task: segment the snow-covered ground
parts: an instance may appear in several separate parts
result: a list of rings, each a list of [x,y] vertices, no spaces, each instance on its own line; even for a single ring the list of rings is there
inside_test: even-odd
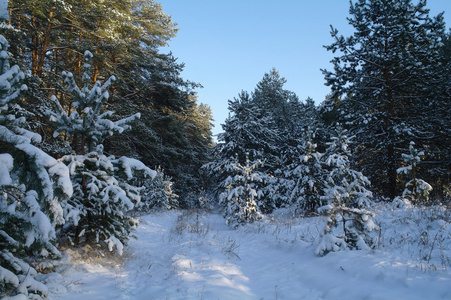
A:
[[[261,221],[231,231],[218,213],[178,212],[160,212],[141,217],[137,240],[132,240],[124,253],[121,264],[114,264],[117,259],[111,258],[109,264],[95,262],[80,261],[60,267],[59,272],[44,276],[50,289],[50,299],[222,299],[451,299],[451,225],[442,219],[449,220],[449,213],[445,210],[427,211],[411,209],[393,211],[386,208],[379,211],[376,219],[382,230],[375,249],[368,251],[346,251],[331,253],[321,258],[314,254],[320,232],[325,224],[323,218],[291,218],[286,211],[281,211]]]

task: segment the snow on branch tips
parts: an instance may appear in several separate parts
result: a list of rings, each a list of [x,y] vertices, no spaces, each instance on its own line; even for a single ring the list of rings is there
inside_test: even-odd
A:
[[[40,135],[29,130],[26,117],[34,115],[21,106],[22,94],[28,88],[22,83],[25,77],[17,65],[10,67],[8,53],[8,43],[4,37],[0,35],[0,141],[1,147],[0,154],[0,216],[0,282],[6,284],[6,288],[0,288],[1,296],[14,295],[18,297],[35,295],[34,299],[40,299],[47,296],[47,287],[42,283],[36,280],[37,271],[24,261],[31,256],[37,261],[49,258],[57,258],[61,255],[54,245],[56,238],[55,226],[64,224],[63,208],[73,191],[67,167],[50,156],[38,147],[42,139]],[[0,1],[0,9],[3,7]]]
[[[51,96],[51,101],[53,109],[46,112],[49,121],[55,129],[54,137],[65,134],[75,140],[79,138],[85,142],[81,145],[82,149],[74,149],[78,152],[88,152],[93,149],[106,138],[130,128],[128,124],[140,116],[136,115],[120,120],[114,122],[108,119],[114,113],[110,111],[102,111],[103,107],[106,101],[110,96],[108,91],[115,82],[115,77],[111,76],[103,85],[98,81],[90,89],[91,78],[90,74],[91,62],[93,56],[89,51],[85,51],[85,58],[86,62],[84,65],[85,69],[82,77],[83,87],[79,88],[72,72],[62,72],[63,81],[66,85],[66,91],[72,98],[71,104],[72,108],[68,110],[64,109],[56,96]]]
[[[401,207],[407,205],[408,207],[411,203],[418,204],[427,204],[429,200],[429,194],[432,190],[432,186],[428,183],[422,179],[417,178],[418,169],[418,165],[424,155],[424,151],[419,151],[415,148],[415,144],[412,140],[409,145],[409,154],[402,153],[402,158],[405,165],[397,169],[398,174],[409,179],[405,184],[405,188],[401,196],[394,199],[394,206]]]
[[[0,0],[0,20],[5,20],[9,19],[8,5],[8,1],[6,0]]]
[[[79,87],[73,74],[69,72],[63,72],[62,77],[71,101],[68,109],[53,95],[51,99],[53,110],[48,110],[47,115],[50,122],[55,128],[54,136],[64,135],[75,154],[65,155],[59,160],[68,166],[74,189],[73,195],[69,202],[70,208],[67,213],[67,218],[71,215],[72,226],[67,226],[67,235],[71,242],[77,245],[84,244],[96,244],[112,251],[114,247],[120,255],[137,222],[127,213],[139,204],[144,187],[144,182],[154,179],[157,173],[149,168],[140,161],[132,158],[109,156],[104,153],[104,141],[115,134],[119,134],[131,128],[130,123],[141,117],[139,113],[115,121],[111,120],[114,112],[105,109],[105,104],[110,95],[108,91],[116,80],[113,75],[103,84],[97,80],[91,88],[92,80],[90,73],[93,56],[91,52],[85,51],[85,58],[84,71],[81,81],[83,86]],[[73,213],[76,210],[78,217]]]
[[[226,223],[232,228],[236,228],[240,225],[252,222],[261,218],[261,215],[258,209],[256,200],[259,198],[260,194],[256,183],[262,181],[262,177],[260,173],[256,171],[257,167],[262,163],[260,161],[250,164],[249,156],[247,154],[246,165],[242,165],[237,162],[231,164],[231,168],[234,170],[235,174],[228,177],[223,183],[225,190],[220,196],[220,201],[225,207],[225,213]]]
[[[331,251],[336,251],[346,249],[366,249],[372,245],[372,239],[369,233],[378,229],[372,219],[376,216],[370,209],[372,202],[372,193],[365,188],[370,184],[368,179],[361,173],[351,168],[350,159],[351,153],[348,146],[351,139],[347,136],[347,132],[340,127],[337,127],[336,136],[333,137],[325,154],[325,164],[329,169],[323,192],[324,196],[320,198],[328,204],[319,208],[318,212],[327,216],[325,228],[322,234],[321,241],[316,250],[316,255],[324,255]]]

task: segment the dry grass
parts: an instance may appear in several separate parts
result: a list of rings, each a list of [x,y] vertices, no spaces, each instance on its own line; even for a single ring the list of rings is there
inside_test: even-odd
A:
[[[75,248],[68,248],[62,251],[66,254],[69,255],[72,263],[80,263],[95,264],[99,264],[103,266],[113,267],[117,267],[122,265],[128,260],[132,257],[132,253],[125,249],[122,256],[118,255],[115,251],[111,252],[104,248],[87,245],[86,246]]]

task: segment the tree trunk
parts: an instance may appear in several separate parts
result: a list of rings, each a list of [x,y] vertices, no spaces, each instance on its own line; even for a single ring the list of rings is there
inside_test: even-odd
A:
[[[81,52],[80,51],[78,55],[77,68],[77,73],[78,77],[81,77],[82,71],[81,73],[82,65],[83,56]],[[83,49],[82,48],[82,36],[83,38],[81,31],[79,34],[79,50]]]
[[[397,162],[395,150],[395,137],[392,128],[393,125],[391,121],[394,115],[394,98],[390,76],[388,66],[383,69],[384,78],[387,94],[388,108],[387,113],[384,120],[385,126],[384,130],[388,136],[387,156],[388,164],[387,168],[388,178],[388,187],[389,197],[393,200],[396,196],[397,172]],[[386,40],[386,51],[388,51],[388,44]]]
[[[38,41],[36,36],[37,34],[36,22],[33,11],[32,14],[31,19],[32,29],[33,27],[35,32],[32,35],[32,45],[34,45],[34,47],[31,52],[32,56],[32,76],[37,75],[37,68],[38,62],[37,64],[38,58]]]
[[[93,62],[94,62],[94,69],[93,82],[94,84],[97,80],[98,74],[99,73],[98,60],[95,59]],[[100,39],[97,35],[96,40],[96,47],[94,52],[97,56],[98,52],[98,48],[100,43]],[[100,20],[97,20],[97,28],[99,28],[101,23],[100,24]]]
[[[50,33],[52,29],[51,23],[53,18],[53,11],[54,7],[51,7],[50,9],[48,22],[44,35],[44,37],[42,45],[42,49],[40,54],[36,72],[38,76],[41,76],[43,71],[44,63],[46,54],[48,47],[50,37]]]

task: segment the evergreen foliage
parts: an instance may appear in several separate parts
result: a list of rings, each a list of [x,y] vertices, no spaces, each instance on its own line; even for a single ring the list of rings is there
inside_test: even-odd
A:
[[[35,114],[36,124],[44,139],[45,149],[55,155],[62,156],[70,153],[70,149],[58,138],[53,138],[45,121],[45,107],[51,107],[50,96],[56,94],[63,109],[69,110],[71,105],[59,86],[55,94],[55,83],[62,71],[81,77],[83,72],[84,58],[83,52],[87,49],[92,53],[92,81],[106,81],[113,73],[116,79],[114,86],[115,97],[108,100],[109,109],[115,111],[113,118],[120,119],[139,112],[142,116],[131,129],[103,142],[106,152],[133,157],[155,168],[161,166],[174,182],[173,188],[180,196],[180,206],[186,206],[185,199],[205,185],[203,175],[197,170],[210,159],[208,150],[212,143],[212,115],[207,106],[198,103],[193,90],[202,86],[180,78],[184,66],[171,54],[159,54],[159,47],[165,46],[170,38],[175,36],[177,29],[170,16],[164,13],[160,4],[152,0],[77,1],[73,0],[53,1],[18,0],[11,4],[10,24],[1,28],[5,35],[18,41],[11,50],[14,59],[34,75],[27,84],[34,86],[29,90],[25,104]]]
[[[317,146],[313,140],[314,135],[312,131],[308,129],[303,144],[298,146],[299,151],[296,154],[297,159],[292,164],[288,166],[288,170],[286,174],[294,181],[294,185],[290,190],[290,197],[291,201],[299,211],[313,213],[323,204],[320,197],[324,186],[324,182],[325,172],[322,163],[322,154],[317,151]]]
[[[408,175],[410,179],[405,185],[405,189],[402,194],[402,198],[406,199],[415,204],[427,204],[429,199],[429,195],[432,189],[432,188],[428,183],[421,179],[417,177],[417,166],[420,161],[422,156],[424,156],[424,152],[415,149],[415,143],[410,141],[409,150],[409,154],[402,154],[403,161],[408,165],[400,168],[396,171],[400,174]]]
[[[344,249],[365,249],[373,244],[369,232],[376,230],[371,209],[373,194],[394,198],[395,205],[427,205],[449,198],[451,153],[451,32],[446,32],[442,14],[430,18],[425,0],[414,3],[410,0],[351,0],[349,23],[355,30],[351,36],[343,37],[331,26],[332,44],[325,48],[337,55],[332,59],[333,70],[322,70],[331,93],[318,108],[310,97],[302,102],[294,93],[284,88],[286,81],[274,68],[264,75],[251,93],[243,91],[228,103],[229,115],[214,147],[212,137],[212,110],[199,102],[194,91],[202,85],[181,78],[184,66],[172,55],[158,52],[177,33],[176,25],[157,2],[150,0],[94,0],[90,1],[12,0],[8,14],[6,0],[0,0],[0,19],[10,16],[8,23],[0,26],[1,33],[15,42],[10,48],[6,38],[0,36],[0,296],[27,296],[33,299],[46,298],[47,288],[36,280],[35,260],[57,258],[60,254],[54,243],[59,232],[72,244],[98,244],[121,254],[137,223],[129,213],[132,209],[141,210],[201,207],[212,189],[223,208],[227,224],[232,228],[260,219],[262,213],[270,213],[278,208],[291,206],[297,214],[324,213],[328,218],[316,252],[318,256]],[[369,191],[371,181],[361,173],[371,176],[373,193]],[[415,150],[415,144],[422,145],[423,151]],[[30,77],[19,70],[29,70]]]
[[[94,86],[90,89],[91,79],[90,72],[93,55],[89,51],[85,51],[85,58],[86,61],[84,65],[85,70],[82,79],[83,87],[80,89],[75,81],[73,74],[70,72],[62,72],[63,82],[67,85],[66,92],[72,97],[71,102],[70,113],[68,114],[54,95],[51,99],[53,107],[53,111],[48,109],[47,114],[52,125],[56,127],[54,136],[58,136],[64,132],[65,137],[71,139],[71,145],[75,152],[83,155],[86,151],[90,152],[96,148],[106,138],[130,128],[129,123],[140,117],[139,112],[128,118],[113,122],[109,119],[113,112],[111,111],[103,111],[102,109],[109,97],[108,90],[112,85],[116,79],[113,75],[102,85],[99,81],[95,82]]]
[[[26,90],[27,86],[23,84],[24,74],[17,65],[11,67],[9,63],[8,46],[7,40],[0,34],[0,192],[0,297],[9,296],[27,296],[34,299],[40,299],[46,297],[48,291],[45,285],[35,280],[37,271],[29,262],[45,258],[49,259],[59,257],[60,253],[54,245],[56,237],[55,227],[65,223],[63,208],[67,199],[71,196],[73,191],[67,168],[61,163],[51,157],[36,146],[41,140],[41,136],[28,130],[27,119],[32,115],[21,106],[21,93]],[[0,8],[4,8],[3,2]]]
[[[444,59],[443,53],[446,39],[445,28],[442,13],[434,18],[429,17],[426,1],[422,0],[415,4],[410,0],[395,1],[387,0],[360,0],[351,4],[349,23],[355,30],[354,34],[346,38],[339,35],[336,29],[332,28],[331,32],[334,42],[325,48],[338,55],[332,60],[333,71],[323,70],[327,84],[333,89],[328,102],[337,109],[336,116],[340,122],[351,129],[356,138],[355,160],[364,172],[371,175],[372,180],[381,194],[393,198],[398,194],[398,179],[396,170],[400,166],[402,149],[406,149],[410,140],[428,143],[424,146],[429,149],[428,157],[432,160],[444,160],[443,151],[449,147],[443,144],[439,146],[437,139],[444,138],[444,131],[448,126],[442,113],[450,99],[449,78],[449,60]],[[437,172],[442,172],[439,167],[434,167]]]
[[[74,220],[72,227],[66,226],[66,233],[75,244],[94,243],[107,246],[111,252],[115,246],[118,253],[122,254],[124,244],[128,241],[131,231],[137,223],[127,212],[133,209],[140,200],[140,193],[143,188],[134,186],[131,182],[135,177],[142,177],[153,178],[157,174],[138,160],[123,156],[118,158],[104,155],[102,143],[106,138],[130,128],[130,123],[140,117],[139,113],[126,118],[115,121],[109,119],[114,112],[103,109],[109,96],[108,90],[116,79],[113,75],[103,85],[98,81],[90,88],[91,78],[90,74],[92,54],[86,50],[85,55],[85,70],[82,78],[83,88],[79,88],[72,73],[64,71],[62,78],[67,86],[66,92],[72,99],[71,111],[66,112],[56,97],[52,96],[52,102],[54,109],[47,112],[50,121],[55,127],[54,136],[63,135],[69,141],[75,153],[64,156],[60,159],[69,167],[71,177],[74,187],[74,194],[69,202],[79,213],[79,219]]]
[[[236,228],[240,225],[258,220],[261,216],[257,204],[258,199],[261,195],[261,191],[259,191],[257,183],[262,181],[262,176],[256,169],[261,163],[259,160],[251,165],[249,158],[247,156],[245,166],[237,162],[231,164],[227,167],[232,174],[225,180],[224,185],[226,191],[220,195],[220,202],[224,205],[226,222],[231,228]]]
[[[274,138],[274,133],[266,127],[265,123],[266,119],[261,119],[258,117],[259,109],[252,100],[251,96],[246,92],[242,91],[233,101],[229,100],[229,108],[230,114],[223,126],[224,132],[218,135],[218,144],[213,148],[215,160],[204,167],[219,185],[214,188],[220,193],[225,186],[224,181],[235,172],[230,166],[236,163],[245,165],[247,160],[256,161],[263,159],[268,150],[275,150],[273,144],[267,141],[267,138]]]
[[[353,249],[366,249],[371,242],[368,232],[378,228],[371,219],[376,215],[369,210],[372,194],[366,187],[370,185],[369,180],[361,173],[351,168],[350,161],[351,154],[349,148],[351,138],[347,136],[346,131],[339,126],[324,156],[324,162],[329,171],[321,199],[325,201],[327,205],[320,207],[318,211],[327,215],[327,223],[321,241],[316,250],[317,255],[324,255],[331,251],[336,251],[348,248]]]
[[[228,174],[228,166],[236,161],[242,165],[246,164],[246,156],[252,161],[262,160],[262,165],[258,168],[262,174],[262,179],[258,184],[262,194],[257,203],[260,211],[265,213],[270,212],[277,208],[290,205],[292,189],[295,184],[292,178],[288,178],[288,173],[297,167],[295,160],[298,144],[302,142],[301,137],[305,127],[310,123],[313,127],[319,124],[317,111],[312,100],[308,99],[305,103],[301,103],[293,92],[283,89],[286,80],[280,76],[277,70],[272,69],[269,73],[265,74],[251,95],[243,90],[235,100],[229,100],[229,108],[230,114],[223,126],[224,132],[218,136],[218,143],[214,148],[214,160],[204,167],[211,175],[215,182],[220,183],[215,187],[220,194],[225,185],[224,181],[232,174]]]
[[[172,189],[173,182],[172,182],[170,177],[166,176],[161,168],[158,168],[156,172],[157,172],[153,180],[139,180],[135,185],[144,187],[140,201],[136,208],[138,211],[148,212],[155,208],[166,209],[173,209],[178,207],[178,195],[175,194]]]

